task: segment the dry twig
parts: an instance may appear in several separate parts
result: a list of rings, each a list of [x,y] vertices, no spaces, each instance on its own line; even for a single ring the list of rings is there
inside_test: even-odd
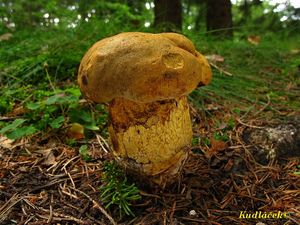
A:
[[[70,186],[69,188],[83,195],[87,198],[93,203],[93,207],[97,208],[105,217],[106,215],[106,218],[112,223],[110,224],[116,225],[118,224],[114,221],[114,220],[106,211],[103,207],[101,207],[99,203],[94,200],[88,195],[82,191],[79,190]]]

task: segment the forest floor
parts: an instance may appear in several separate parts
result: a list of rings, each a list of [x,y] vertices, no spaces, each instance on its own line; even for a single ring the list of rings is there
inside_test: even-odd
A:
[[[214,79],[210,85],[193,92],[190,97],[194,136],[189,158],[182,172],[181,179],[173,185],[162,190],[147,187],[136,182],[142,199],[131,202],[131,209],[136,216],[120,215],[119,207],[115,205],[107,209],[101,201],[99,188],[103,185],[103,163],[113,160],[108,142],[107,127],[107,110],[102,106],[96,106],[82,99],[75,83],[78,64],[84,51],[91,43],[66,43],[62,36],[61,45],[64,49],[55,44],[56,40],[45,43],[48,34],[33,43],[30,35],[23,34],[21,42],[19,36],[2,42],[0,72],[1,78],[0,113],[0,224],[10,225],[15,224],[127,224],[179,224],[250,224],[265,225],[276,224],[300,224],[300,126],[300,60],[299,41],[290,40],[286,41],[266,39],[256,45],[251,44],[247,40],[218,42],[214,41],[202,41],[191,35],[199,50],[208,57],[213,68]],[[256,214],[263,218],[247,218],[247,214]],[[278,136],[271,137],[275,130]],[[282,136],[286,141],[278,141]],[[79,130],[85,128],[84,134]],[[129,177],[129,181],[135,182]]]

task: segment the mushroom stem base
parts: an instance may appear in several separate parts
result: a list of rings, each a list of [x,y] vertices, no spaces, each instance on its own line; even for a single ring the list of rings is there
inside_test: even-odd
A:
[[[189,109],[187,98],[184,96],[179,98],[163,101],[158,101],[150,103],[138,103],[119,98],[114,100],[109,106],[109,110],[111,122],[109,128],[110,138],[113,149],[113,153],[121,165],[128,171],[140,175],[153,182],[162,186],[174,182],[176,177],[180,174],[181,169],[188,156],[189,149],[192,138],[192,126],[190,118]]]

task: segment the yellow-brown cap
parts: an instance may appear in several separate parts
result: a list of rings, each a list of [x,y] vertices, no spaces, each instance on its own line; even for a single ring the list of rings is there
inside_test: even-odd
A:
[[[80,65],[78,77],[78,84],[84,96],[93,101],[99,103],[108,102],[117,97],[124,98],[138,102],[151,102],[160,100],[176,98],[188,94],[197,87],[199,83],[203,85],[208,84],[211,78],[211,70],[207,61],[200,53],[196,51],[192,42],[184,36],[176,33],[166,33],[156,34],[136,32],[127,32],[103,39],[94,44],[88,51],[83,58]]]

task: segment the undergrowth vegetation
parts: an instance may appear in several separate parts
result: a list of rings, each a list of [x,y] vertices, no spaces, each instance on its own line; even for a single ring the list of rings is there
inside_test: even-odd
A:
[[[231,104],[244,106],[256,103],[260,105],[265,105],[268,101],[268,97],[273,102],[277,104],[281,107],[286,107],[296,109],[300,107],[300,103],[296,100],[299,96],[299,91],[297,88],[300,84],[298,66],[300,62],[299,57],[299,52],[293,54],[293,49],[297,49],[300,43],[299,40],[294,38],[282,40],[273,35],[265,37],[259,45],[252,45],[245,40],[224,41],[220,42],[207,39],[197,41],[196,44],[200,50],[202,48],[206,55],[217,54],[224,58],[224,63],[221,64],[221,70],[214,69],[213,80],[210,85],[194,92],[192,96],[197,99],[208,98],[213,101],[219,101],[219,96],[224,100],[228,100]],[[230,72],[230,76],[223,72]]]
[[[85,24],[77,28],[64,31],[57,29],[52,30],[24,31],[16,32],[9,41],[0,42],[1,49],[0,60],[1,77],[0,81],[1,89],[0,109],[2,114],[7,113],[12,110],[14,105],[31,101],[36,98],[37,91],[52,91],[51,82],[61,89],[65,88],[66,83],[76,86],[76,79],[79,63],[84,53],[93,43],[102,38],[124,31],[133,29],[113,26],[109,27],[105,24],[96,23]],[[275,100],[277,100],[288,92],[288,98],[284,103],[292,106],[299,106],[293,98],[294,91],[292,87],[287,92],[278,85],[279,81],[287,84],[299,85],[298,65],[299,61],[299,53],[292,52],[300,43],[299,39],[280,40],[275,36],[264,37],[263,41],[258,46],[252,45],[245,40],[230,40],[217,41],[191,33],[186,33],[195,43],[200,52],[206,55],[217,54],[224,58],[224,64],[220,65],[222,70],[215,69],[212,83],[208,86],[195,91],[193,97],[205,95],[206,98],[213,98],[217,96],[241,103],[241,100],[252,103],[258,100],[264,102],[267,94]],[[230,72],[232,76],[225,75],[221,70]],[[213,95],[207,94],[208,90]],[[146,29],[135,29],[143,31]]]

